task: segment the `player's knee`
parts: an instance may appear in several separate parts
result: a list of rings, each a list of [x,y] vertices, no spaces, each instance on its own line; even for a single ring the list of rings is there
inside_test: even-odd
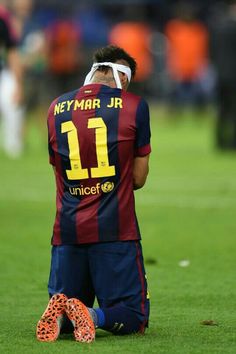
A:
[[[145,320],[141,321],[139,317],[135,315],[133,316],[132,316],[122,323],[118,323],[115,328],[112,329],[112,333],[116,335],[120,335],[133,334],[137,333],[144,334],[147,324],[147,320]]]
[[[104,329],[116,335],[121,335],[139,333],[144,333],[146,327],[148,322],[148,317],[143,314],[138,313],[128,308],[122,306],[120,307],[111,308],[107,309],[103,309],[104,314],[106,319]]]

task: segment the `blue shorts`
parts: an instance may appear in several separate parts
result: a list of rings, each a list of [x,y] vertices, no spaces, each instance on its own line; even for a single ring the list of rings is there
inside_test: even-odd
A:
[[[94,301],[96,296],[100,309],[106,309],[118,305],[122,305],[127,307],[136,313],[141,323],[147,325],[149,314],[149,303],[146,278],[143,261],[142,250],[140,241],[125,241],[121,242],[109,242],[93,244],[79,245],[70,245],[52,246],[51,268],[49,280],[48,289],[50,296],[56,293],[65,293],[69,298],[74,297],[79,299],[89,307],[93,307]]]

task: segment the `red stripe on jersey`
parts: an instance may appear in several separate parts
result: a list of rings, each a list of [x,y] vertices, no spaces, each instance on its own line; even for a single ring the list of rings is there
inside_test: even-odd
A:
[[[54,112],[54,107],[57,102],[57,100],[55,100],[52,104],[49,110],[48,117],[48,125],[50,142],[55,154],[55,159],[54,157],[53,162],[55,166],[55,173],[57,190],[56,203],[56,211],[57,209],[53,230],[53,239],[52,241],[53,245],[59,245],[63,242],[61,242],[60,220],[60,216],[62,207],[62,203],[61,202],[64,191],[64,184],[62,174],[62,170],[60,156],[58,153],[58,148],[57,143],[56,132]]]
[[[119,117],[118,138],[119,143],[118,148],[120,172],[120,184],[118,192],[119,218],[119,236],[120,240],[136,240],[140,238],[137,228],[135,213],[133,186],[133,172],[134,150],[134,145],[136,130],[136,113],[140,98],[137,96],[123,91],[121,96],[123,103],[123,107],[120,111]]]
[[[83,196],[78,205],[78,208],[76,216],[76,237],[78,243],[93,243],[99,241],[98,230],[98,212],[100,200],[99,195],[89,195]],[[93,129],[88,129],[88,119],[96,117],[95,109],[85,109],[87,110],[76,111],[72,113],[72,119],[77,129],[80,149],[81,161],[83,168],[88,168],[89,171],[92,166],[97,166],[97,161],[96,150],[94,146],[95,137]],[[100,90],[101,86],[97,84],[95,85],[87,85],[82,87],[75,98],[80,100],[85,99],[95,99]],[[94,186],[99,180],[94,178],[90,178],[79,181],[83,188]],[[89,143],[90,149],[88,146]]]

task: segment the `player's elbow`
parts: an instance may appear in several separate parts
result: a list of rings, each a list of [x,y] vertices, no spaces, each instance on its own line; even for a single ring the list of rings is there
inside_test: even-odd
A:
[[[133,184],[134,190],[136,190],[142,188],[145,184],[148,174],[149,170],[147,166],[146,172],[145,170],[143,173],[137,173],[133,175]]]
[[[149,169],[149,165],[148,163],[149,159],[149,155],[147,155],[143,157],[136,157],[134,161],[133,176],[133,183],[134,189],[139,189],[143,187],[146,181],[148,175]]]

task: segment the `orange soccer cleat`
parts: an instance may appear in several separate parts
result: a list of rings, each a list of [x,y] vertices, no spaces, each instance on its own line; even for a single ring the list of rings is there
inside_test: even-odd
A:
[[[75,298],[72,298],[67,301],[66,309],[66,313],[68,317],[71,321],[74,327],[74,333],[75,339],[76,341],[89,343],[93,341],[95,338],[95,327],[91,316],[88,309],[87,308],[82,302]]]
[[[50,300],[46,309],[42,316],[37,325],[36,336],[39,341],[49,342],[54,341],[57,339],[60,332],[60,324],[62,320],[66,308],[66,304],[68,299],[66,295],[62,294],[54,294]]]

